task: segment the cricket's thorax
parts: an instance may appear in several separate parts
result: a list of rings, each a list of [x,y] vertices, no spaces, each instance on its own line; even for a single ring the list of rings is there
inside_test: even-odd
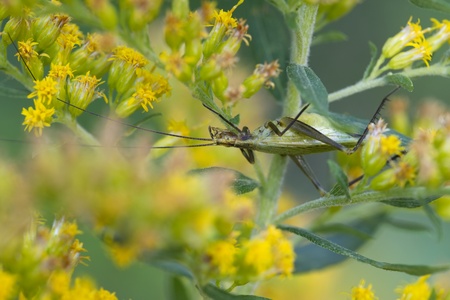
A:
[[[211,138],[219,145],[244,149],[248,149],[268,153],[286,155],[302,155],[314,153],[331,151],[336,150],[332,146],[325,144],[298,131],[292,127],[282,136],[278,136],[266,123],[251,133],[247,130],[237,133],[224,129],[210,127]],[[305,118],[299,119],[335,141],[347,147],[352,147],[356,144],[357,138],[336,129],[324,118],[318,115],[305,113]],[[292,119],[288,118],[283,118],[272,121],[281,132]]]

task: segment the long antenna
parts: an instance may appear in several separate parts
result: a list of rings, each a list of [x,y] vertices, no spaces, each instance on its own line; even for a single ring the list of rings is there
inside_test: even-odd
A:
[[[213,141],[209,138],[203,138],[186,136],[175,134],[160,131],[149,129],[135,125],[116,119],[111,118],[82,108],[72,104],[65,100],[56,97],[57,100],[63,102],[69,106],[91,115],[97,117],[128,127],[152,133],[161,135],[174,137],[202,141]],[[24,64],[34,81],[38,81],[37,80],[31,71],[31,70],[23,58],[19,50],[10,36],[9,32],[7,32],[12,44],[20,57],[24,63]]]

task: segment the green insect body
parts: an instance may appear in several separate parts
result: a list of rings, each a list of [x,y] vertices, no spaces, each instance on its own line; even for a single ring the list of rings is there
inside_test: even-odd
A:
[[[211,137],[217,145],[246,149],[273,154],[286,155],[305,155],[315,153],[333,151],[337,148],[326,143],[307,135],[302,131],[305,124],[309,126],[335,142],[344,146],[350,148],[356,145],[358,138],[343,132],[337,129],[324,117],[320,115],[312,113],[305,113],[296,121],[288,116],[271,122],[282,132],[287,126],[293,122],[293,124],[281,137],[269,126],[269,122],[255,130],[251,133],[245,130],[239,133],[236,133],[230,130],[213,127],[210,128]],[[302,129],[295,125],[301,124],[302,121]]]

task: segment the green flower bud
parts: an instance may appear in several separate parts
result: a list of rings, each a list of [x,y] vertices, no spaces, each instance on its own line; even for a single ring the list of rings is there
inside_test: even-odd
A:
[[[365,175],[372,176],[378,173],[386,164],[387,158],[381,153],[380,136],[376,137],[370,136],[367,141],[364,145],[361,150],[361,162]]]
[[[48,16],[37,18],[33,24],[32,29],[34,40],[38,42],[38,50],[44,50],[53,44],[59,36],[61,28],[70,21],[69,16],[61,14],[56,14]]]
[[[228,87],[228,79],[226,75],[222,72],[219,76],[212,80],[212,89],[215,96],[223,102],[227,99],[226,98],[224,94],[226,90]]]
[[[385,171],[384,171],[372,179],[371,184],[370,182],[370,187],[375,190],[386,190],[391,188],[395,186],[396,185],[396,181],[395,170],[393,169],[389,169]]]
[[[245,90],[243,94],[243,98],[249,98],[255,94],[263,87],[265,80],[264,78],[257,74],[252,74],[244,80],[243,84],[242,84]]]

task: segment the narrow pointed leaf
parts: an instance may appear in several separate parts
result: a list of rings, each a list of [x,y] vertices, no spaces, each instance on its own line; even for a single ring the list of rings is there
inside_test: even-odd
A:
[[[337,182],[338,186],[339,185],[340,189],[347,198],[348,199],[350,199],[350,193],[348,183],[348,179],[342,169],[338,164],[331,160],[328,160],[328,165],[330,169],[332,175]]]
[[[348,40],[347,35],[346,36],[343,32],[335,30],[333,30],[318,35],[317,37],[316,35],[312,41],[312,46],[316,46],[321,44],[333,42],[338,42]]]
[[[381,213],[345,224],[341,224],[340,226],[332,226],[318,228],[317,232],[327,232],[327,240],[333,242],[351,250],[356,250],[368,242],[382,224],[383,224],[387,214]],[[298,245],[295,247],[295,251],[297,258],[295,262],[295,269],[294,273],[302,273],[319,270],[339,263],[347,259],[347,257],[330,251],[313,243],[308,243],[305,245]]]
[[[209,168],[197,169],[189,171],[189,174],[196,175],[201,175],[210,173],[211,174],[215,172],[225,172],[234,174],[234,179],[232,185],[234,192],[238,195],[244,194],[252,191],[259,186],[258,182],[249,177],[248,177],[241,173],[235,170],[226,168],[216,167],[211,167]]]
[[[181,277],[177,277],[173,276],[168,280],[168,285],[167,289],[168,299],[171,300],[188,300],[192,299],[192,297],[189,292]]]
[[[325,87],[317,75],[309,67],[296,64],[290,64],[287,68],[287,73],[289,78],[294,84],[297,89],[300,93],[302,100],[307,103],[311,103],[318,112],[323,115],[327,115],[329,111],[328,110],[328,93]]]
[[[155,267],[163,270],[175,275],[181,276],[192,279],[194,278],[193,275],[189,269],[183,265],[175,261],[173,261],[161,260],[151,261],[151,265]]]
[[[444,12],[445,13],[450,13],[450,4],[448,1],[442,0],[410,0],[410,2],[419,7],[423,8],[432,9],[440,12],[440,13]]]
[[[376,63],[377,56],[378,52],[378,50],[375,44],[371,42],[369,42],[369,46],[370,50],[371,58],[370,62],[365,71],[363,77],[363,79],[368,77],[372,71]]]
[[[301,228],[283,225],[282,224],[279,228],[303,237],[317,245],[333,252],[373,266],[381,269],[406,273],[411,275],[420,276],[448,270],[450,265],[437,266],[415,265],[396,264],[377,261],[366,257],[342,246],[321,237]]]

